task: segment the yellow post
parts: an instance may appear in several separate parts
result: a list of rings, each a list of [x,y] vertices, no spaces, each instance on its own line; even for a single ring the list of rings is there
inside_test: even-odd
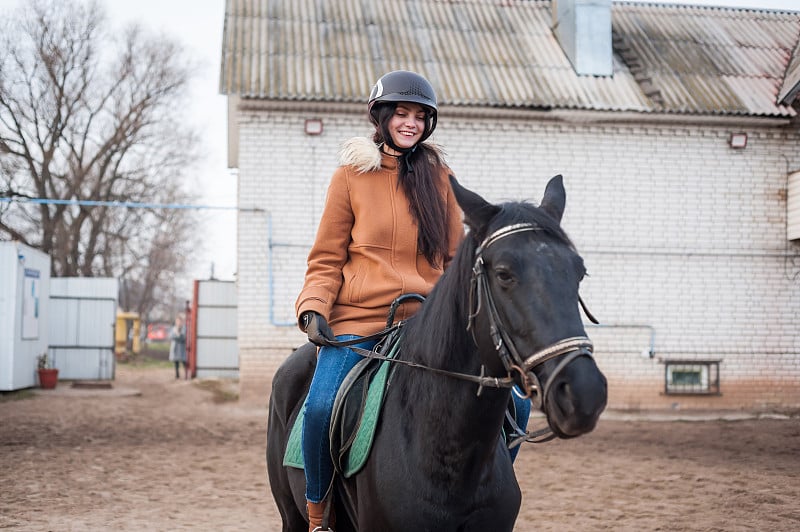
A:
[[[133,354],[139,354],[141,350],[140,338],[141,322],[138,313],[134,312],[130,312],[118,311],[116,319],[115,334],[115,354],[118,356],[125,356],[130,353]]]
[[[132,333],[133,335],[131,349],[134,354],[138,355],[141,351],[141,321],[137,313],[136,318],[132,318]]]

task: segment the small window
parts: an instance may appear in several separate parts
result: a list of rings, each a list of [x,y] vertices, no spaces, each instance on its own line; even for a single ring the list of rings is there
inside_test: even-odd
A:
[[[685,394],[720,395],[719,360],[695,360],[691,361],[681,360],[666,360],[665,365],[665,393],[669,395]]]

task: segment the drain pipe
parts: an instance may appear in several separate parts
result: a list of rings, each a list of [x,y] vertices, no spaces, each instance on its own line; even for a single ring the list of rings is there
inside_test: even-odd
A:
[[[273,255],[273,249],[280,247],[287,247],[285,248],[300,247],[307,248],[307,246],[297,244],[274,242],[273,236],[272,213],[267,213],[267,218],[268,264],[268,276],[269,320],[271,325],[278,327],[297,327],[297,322],[293,320],[285,321],[276,319],[275,302],[275,285],[276,281],[274,272]]]
[[[274,242],[273,236],[272,213],[258,209],[266,214],[267,218],[268,263],[268,286],[269,308],[269,316],[270,324],[277,327],[295,327],[297,323],[293,320],[289,321],[278,321],[275,315],[275,280],[273,260],[273,249],[279,247],[307,247],[296,244]],[[598,328],[614,328],[637,329],[645,329],[650,331],[650,339],[649,348],[641,352],[643,356],[651,359],[655,357],[655,329],[652,325],[632,324],[598,324],[588,323],[584,326]]]
[[[273,249],[279,247],[306,247],[289,243],[278,243],[273,240],[273,228],[272,215],[271,211],[256,207],[249,208],[240,208],[240,212],[265,215],[266,221],[266,226],[268,250],[267,255],[268,291],[268,300],[269,298],[268,311],[269,321],[271,325],[281,327],[292,327],[296,326],[296,321],[280,321],[276,318],[275,303],[275,285],[276,281],[275,277],[273,259]]]

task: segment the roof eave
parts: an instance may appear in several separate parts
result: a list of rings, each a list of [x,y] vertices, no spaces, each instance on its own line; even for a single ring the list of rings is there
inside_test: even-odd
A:
[[[650,110],[637,110],[554,108],[527,106],[456,105],[442,102],[440,106],[440,116],[458,118],[486,118],[555,121],[579,124],[625,123],[642,123],[722,125],[736,124],[740,127],[779,127],[791,125],[791,116],[782,115],[709,114],[665,112]],[[241,111],[254,110],[263,110],[293,112],[349,114],[364,114],[366,120],[366,102],[337,102],[313,100],[283,99],[271,99],[247,97],[241,97],[236,108]]]

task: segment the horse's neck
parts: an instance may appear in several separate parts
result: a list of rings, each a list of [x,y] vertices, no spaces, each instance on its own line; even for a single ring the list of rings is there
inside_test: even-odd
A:
[[[472,455],[464,458],[480,461],[493,454],[500,432],[509,397],[507,389],[487,389],[478,397],[478,383],[423,369],[406,367],[397,372],[397,390],[400,394],[396,415],[412,420],[408,437],[416,440],[425,449],[459,450],[461,456],[468,450]],[[463,267],[453,263],[434,289],[420,312],[407,323],[402,341],[400,358],[439,370],[476,376],[481,374],[481,358],[467,330],[466,301],[459,302],[459,297],[469,292],[469,281],[453,274]]]
[[[423,448],[440,450],[442,459],[458,455],[462,460],[472,460],[481,463],[492,458],[498,441],[509,396],[507,389],[485,388],[479,397],[479,385],[474,382],[417,368],[406,368],[397,375],[396,385],[401,395],[401,415],[414,422],[414,427],[409,436]],[[431,367],[473,375],[480,374],[480,363],[476,360],[462,360],[463,364],[452,365],[459,358],[450,353],[437,357],[432,354],[405,353],[402,358],[419,362]],[[449,360],[449,366],[441,367],[444,360]]]

